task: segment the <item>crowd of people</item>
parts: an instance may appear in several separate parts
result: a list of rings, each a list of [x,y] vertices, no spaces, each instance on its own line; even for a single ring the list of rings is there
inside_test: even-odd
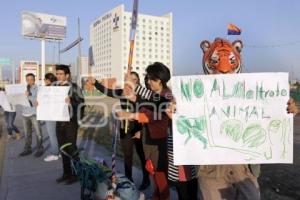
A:
[[[65,182],[67,184],[75,183],[77,180],[71,166],[71,161],[69,157],[65,155],[60,155],[59,147],[67,143],[71,144],[64,150],[70,155],[75,157],[79,155],[73,155],[77,148],[76,144],[79,125],[78,124],[78,114],[77,116],[78,105],[85,102],[80,88],[75,83],[71,82],[71,75],[69,66],[65,65],[56,65],[56,74],[48,73],[45,75],[44,80],[45,86],[70,86],[69,96],[64,99],[72,111],[70,122],[41,121],[37,120],[36,112],[38,104],[37,98],[38,88],[35,75],[31,73],[26,74],[26,78],[27,88],[24,92],[29,102],[29,106],[22,106],[22,117],[24,132],[25,142],[23,151],[18,155],[22,157],[27,156],[33,153],[32,142],[33,132],[36,136],[36,151],[34,154],[35,157],[41,157],[45,152],[43,142],[43,136],[42,125],[43,123],[49,137],[50,145],[49,154],[44,159],[45,162],[57,161],[61,156],[63,167],[63,172],[61,176],[56,179],[57,183]],[[18,140],[22,137],[19,130],[14,124],[16,116],[16,105],[10,102],[7,96],[1,106],[4,111],[5,121],[8,134],[7,141]],[[5,92],[5,88],[0,90]],[[82,115],[85,112],[81,111]]]
[[[87,82],[104,94],[120,100],[121,110],[116,111],[118,118],[121,122],[120,131],[120,142],[124,156],[124,171],[127,178],[132,181],[133,149],[135,148],[142,166],[143,178],[139,189],[144,190],[150,186],[150,177],[154,182],[153,200],[170,200],[170,187],[176,188],[179,200],[194,200],[201,197],[205,200],[237,199],[244,200],[260,200],[260,192],[257,180],[259,173],[259,165],[243,165],[181,166],[174,165],[172,122],[173,113],[176,112],[176,103],[173,97],[171,89],[167,85],[171,77],[168,67],[161,63],[157,62],[147,66],[144,80],[145,86],[141,86],[140,76],[134,72],[126,75],[124,89],[108,89],[103,82],[90,77]],[[76,157],[77,148],[76,144],[78,128],[78,122],[82,117],[84,107],[78,106],[85,101],[77,84],[71,82],[71,76],[69,67],[65,65],[56,65],[56,74],[46,74],[45,79],[46,85],[59,86],[71,86],[70,95],[65,99],[73,111],[69,122],[58,122],[46,121],[45,125],[51,142],[51,154],[46,157],[45,161],[59,160],[59,148],[68,142],[72,144],[65,149],[69,155]],[[26,74],[27,88],[26,95],[30,103],[30,107],[24,107],[22,113],[25,136],[25,143],[24,150],[19,156],[26,156],[32,153],[32,129],[36,135],[37,143],[37,149],[35,156],[40,157],[44,154],[43,139],[40,121],[36,119],[37,95],[38,88],[35,83],[35,78],[33,74]],[[16,111],[14,107],[6,106],[4,110],[9,138],[20,139],[20,132],[14,125]],[[62,176],[57,179],[58,183],[64,182],[69,185],[77,181],[71,166],[70,158],[61,154],[63,166]],[[299,111],[292,100],[288,102],[287,111],[295,114]]]

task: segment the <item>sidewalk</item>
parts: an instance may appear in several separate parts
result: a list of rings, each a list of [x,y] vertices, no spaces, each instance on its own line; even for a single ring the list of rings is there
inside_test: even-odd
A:
[[[32,155],[24,157],[19,157],[18,154],[23,150],[24,138],[19,141],[11,141],[7,143],[5,156],[3,173],[0,190],[0,200],[63,200],[70,199],[75,200],[80,199],[80,187],[79,183],[67,186],[63,184],[57,184],[54,180],[62,174],[62,167],[61,158],[57,161],[47,163],[43,161],[44,156],[40,158],[36,158]],[[104,148],[89,140],[84,140],[82,141],[78,141],[78,146],[85,148],[84,155],[89,155],[89,157],[99,157],[104,158],[106,162],[110,165],[111,161],[111,154]],[[138,187],[141,183],[142,171],[135,167],[133,168],[133,179]],[[118,159],[116,165],[119,172],[123,173],[123,164],[122,160]],[[147,199],[151,198],[152,191],[152,187],[150,187],[144,192]],[[49,140],[47,135],[44,140],[45,142],[46,150],[49,146]],[[171,199],[177,199],[173,191]]]

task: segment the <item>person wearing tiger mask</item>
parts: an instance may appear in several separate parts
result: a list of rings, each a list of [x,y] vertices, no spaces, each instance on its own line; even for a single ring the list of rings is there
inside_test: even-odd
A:
[[[260,165],[249,165],[246,164],[242,165],[222,165],[198,166],[198,180],[200,189],[204,200],[260,200],[260,193],[259,186],[257,179],[260,173]],[[231,42],[224,39],[218,38],[212,43],[206,40],[201,42],[201,47],[203,51],[203,70],[205,74],[231,74],[242,72],[241,54],[240,54],[243,47],[242,41],[238,40]],[[294,101],[291,99],[288,103],[287,111],[295,115],[298,111]]]

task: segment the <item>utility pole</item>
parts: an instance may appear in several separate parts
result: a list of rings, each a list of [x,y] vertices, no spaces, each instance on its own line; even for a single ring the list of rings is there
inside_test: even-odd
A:
[[[77,80],[77,85],[78,83],[81,87],[81,80],[80,76],[81,72],[81,66],[82,68],[81,63],[81,40],[78,44],[78,65],[75,69],[75,72]],[[81,38],[80,29],[80,19],[78,16],[78,38]]]
[[[60,50],[60,40],[58,43],[58,64],[60,64],[60,53],[61,55]]]

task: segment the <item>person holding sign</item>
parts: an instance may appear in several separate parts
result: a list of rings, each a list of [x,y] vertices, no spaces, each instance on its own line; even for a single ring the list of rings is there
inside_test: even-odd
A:
[[[57,139],[56,132],[56,122],[54,121],[45,121],[46,128],[49,138],[51,146],[50,152],[51,154],[46,156],[44,159],[45,162],[49,162],[54,161],[59,159],[59,152]],[[47,73],[46,75],[45,73],[45,77],[44,81],[46,86],[50,86],[54,84],[57,80],[54,74],[50,73]]]
[[[56,65],[56,73],[57,81],[56,86],[71,86],[70,90],[69,95],[66,99],[66,101],[69,105],[70,113],[70,121],[66,122],[56,121],[56,131],[59,148],[66,144],[70,143],[70,145],[64,149],[67,153],[75,158],[78,156],[77,148],[76,144],[79,125],[77,121],[82,119],[84,112],[84,100],[81,89],[74,83],[70,82],[71,78],[71,74],[70,71],[69,66],[65,65]],[[71,161],[69,157],[63,154],[62,156],[63,172],[62,176],[55,180],[58,183],[64,182],[69,185],[77,181],[76,177],[72,169],[71,165]]]
[[[135,113],[125,112],[121,112],[117,113],[120,119],[135,120],[139,122],[144,124],[143,131],[143,144],[145,152],[145,156],[147,160],[146,164],[146,168],[152,176],[154,180],[155,186],[155,190],[153,194],[152,199],[163,199],[165,200],[170,199],[170,196],[168,184],[168,167],[167,144],[168,130],[170,126],[170,120],[166,114],[159,111],[161,107],[154,104],[147,104],[143,105],[139,105],[139,110]],[[171,92],[166,83],[170,80],[170,72],[168,68],[162,63],[157,62],[153,64],[148,66],[146,70],[146,75],[148,80],[147,83],[152,92],[165,97],[165,99],[170,99],[167,97],[172,97]]]
[[[142,166],[145,166],[146,162],[143,147],[141,138],[137,137],[142,129],[142,125],[136,121],[129,121],[127,128],[127,134],[125,128],[125,121],[123,120],[120,127],[120,134],[122,150],[124,154],[124,163],[125,175],[129,180],[133,181],[132,176],[133,149],[133,145],[134,145]],[[126,95],[127,91],[125,90],[130,88],[122,89],[109,89],[99,82],[93,78],[89,78],[89,83],[95,86],[96,89],[110,97],[119,99],[123,111],[127,110],[136,109],[136,104],[129,100],[127,103]],[[146,169],[143,167],[143,179],[142,183],[138,189],[142,190],[146,189],[150,184],[149,175]],[[131,79],[133,83],[139,85],[140,81],[139,75],[137,73],[132,71],[130,74]],[[135,111],[137,110],[132,110]]]
[[[43,138],[42,133],[41,126],[39,121],[37,121],[36,114],[36,104],[38,87],[35,83],[35,75],[31,73],[30,73],[26,75],[27,89],[27,91],[24,91],[27,98],[29,100],[30,106],[24,106],[23,111],[23,123],[26,137],[24,150],[18,155],[22,156],[26,156],[32,153],[32,147],[31,149],[32,141],[32,126],[34,129],[34,131],[36,135],[37,141],[37,150],[35,154],[36,158],[42,156],[44,151],[43,148]]]
[[[224,199],[233,200],[260,200],[260,194],[259,185],[257,181],[260,171],[260,165],[238,164],[240,165],[203,165],[199,166],[198,174],[199,178],[198,179],[201,192],[204,200],[220,200]],[[204,53],[203,60],[203,69],[206,74],[229,74],[240,73],[242,68],[240,55],[243,45],[240,40],[235,41],[232,43],[225,39],[217,38],[214,42],[204,41],[200,45]],[[289,100],[287,109],[288,113],[292,113],[296,114],[298,111],[293,100]]]
[[[170,126],[169,131],[167,142],[168,162],[168,179],[170,186],[175,186],[178,196],[178,200],[193,200],[198,198],[198,184],[197,180],[196,167],[192,165],[178,165],[180,166],[174,164],[173,141],[173,135],[172,126]],[[164,96],[160,96],[159,93],[156,93],[146,88],[139,85],[135,85],[129,77],[127,77],[127,81],[130,82],[134,89],[137,101],[137,104],[142,104],[146,102],[151,104],[155,107],[159,107],[162,108],[158,111],[165,114],[172,120],[172,114],[176,107],[174,100],[170,102],[172,99],[171,95]],[[148,86],[148,78],[146,75],[145,80],[145,85]]]

